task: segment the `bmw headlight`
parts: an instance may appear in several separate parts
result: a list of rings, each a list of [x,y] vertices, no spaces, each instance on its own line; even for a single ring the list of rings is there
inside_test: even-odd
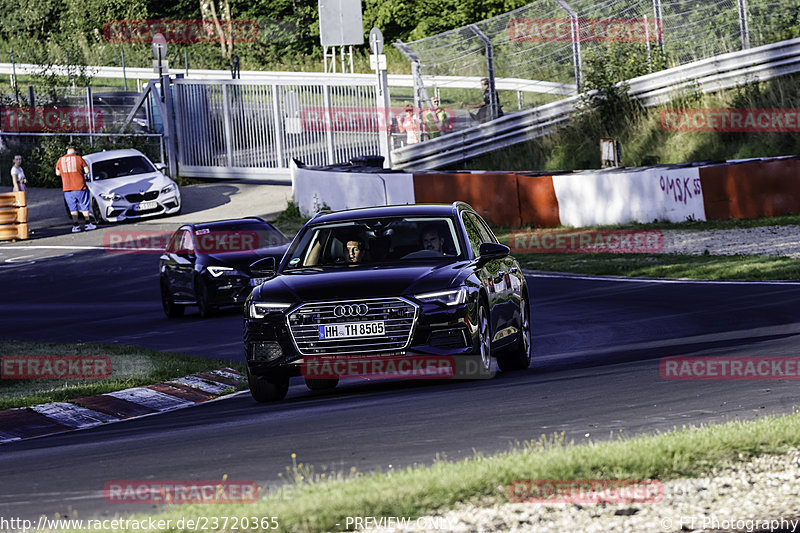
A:
[[[107,201],[117,201],[122,199],[122,196],[118,194],[114,193],[100,193],[99,196],[103,199]]]
[[[173,191],[174,188],[173,185],[167,185],[161,190],[161,194],[165,194]]]
[[[432,292],[416,295],[416,298],[421,301],[428,303],[438,303],[449,306],[461,304],[466,301],[467,291],[466,287],[463,286],[456,289]]]
[[[207,271],[215,278],[225,274],[225,275],[234,273],[234,268],[223,266],[207,266]]]
[[[281,312],[288,308],[291,304],[286,303],[264,302],[251,302],[247,309],[247,314],[249,318],[254,318],[259,319],[264,318],[271,313]]]

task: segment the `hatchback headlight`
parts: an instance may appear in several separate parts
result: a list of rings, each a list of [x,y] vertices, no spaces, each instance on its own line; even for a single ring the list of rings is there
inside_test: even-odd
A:
[[[100,193],[99,196],[103,199],[107,201],[117,201],[122,199],[122,196],[118,194],[114,193]]]
[[[461,304],[466,301],[467,291],[466,287],[460,287],[456,289],[432,292],[416,295],[417,299],[427,303],[438,303],[449,306]]]
[[[251,302],[247,309],[248,318],[265,318],[268,314],[273,313],[281,312],[288,308],[291,304],[286,303],[264,302]]]
[[[235,269],[230,267],[220,266],[210,266],[206,268],[210,274],[215,278],[220,276],[224,274],[232,274]]]

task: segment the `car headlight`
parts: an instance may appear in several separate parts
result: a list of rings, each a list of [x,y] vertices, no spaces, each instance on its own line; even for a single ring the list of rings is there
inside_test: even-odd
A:
[[[432,292],[416,295],[416,298],[424,302],[437,303],[450,306],[464,303],[466,301],[467,291],[466,287],[460,287],[456,289]]]
[[[168,185],[161,190],[161,194],[165,194],[173,191],[174,188],[173,185]]]
[[[235,269],[230,267],[220,266],[208,266],[207,271],[214,277],[218,277],[224,274],[228,274],[232,273]]]
[[[103,199],[107,201],[117,201],[122,199],[122,196],[118,194],[114,193],[100,193],[99,196]]]
[[[249,318],[264,318],[271,313],[281,312],[289,307],[291,304],[286,303],[264,302],[253,302],[248,306],[247,313]]]

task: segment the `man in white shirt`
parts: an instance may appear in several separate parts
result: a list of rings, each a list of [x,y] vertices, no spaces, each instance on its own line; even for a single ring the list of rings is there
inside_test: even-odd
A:
[[[14,164],[11,170],[12,183],[14,192],[25,191],[27,180],[21,166],[22,160],[22,155],[15,155],[13,161]]]

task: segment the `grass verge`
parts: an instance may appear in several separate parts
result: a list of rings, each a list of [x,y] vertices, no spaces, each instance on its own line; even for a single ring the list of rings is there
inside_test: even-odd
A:
[[[0,409],[31,406],[42,403],[65,401],[83,396],[101,394],[138,386],[143,386],[170,380],[194,373],[229,367],[245,372],[244,365],[236,364],[221,360],[200,358],[181,354],[155,351],[131,346],[47,343],[0,340],[0,355],[108,356],[111,362],[111,375],[107,379],[89,380],[67,379],[63,380],[9,379],[0,379]]]
[[[800,280],[800,261],[792,258],[780,256],[772,257],[749,255],[691,255],[669,254],[561,254],[514,254],[524,268],[534,270],[576,273],[580,274],[667,278],[687,278],[713,280],[748,280],[752,281],[773,280]]]
[[[458,462],[436,461],[431,467],[415,468],[364,475],[353,473],[335,479],[314,473],[312,468],[293,464],[289,469],[296,485],[265,495],[255,503],[232,505],[190,505],[169,507],[152,518],[172,520],[173,531],[189,531],[174,526],[179,519],[200,516],[218,516],[220,525],[224,516],[277,517],[281,531],[312,532],[343,530],[346,516],[398,516],[415,517],[446,509],[465,501],[475,501],[485,504],[508,502],[508,484],[517,479],[670,479],[707,473],[721,463],[743,461],[763,453],[781,453],[800,444],[800,414],[778,416],[707,426],[683,428],[662,434],[579,444],[565,441],[562,434],[521,443],[517,449],[491,456],[476,455]]]

